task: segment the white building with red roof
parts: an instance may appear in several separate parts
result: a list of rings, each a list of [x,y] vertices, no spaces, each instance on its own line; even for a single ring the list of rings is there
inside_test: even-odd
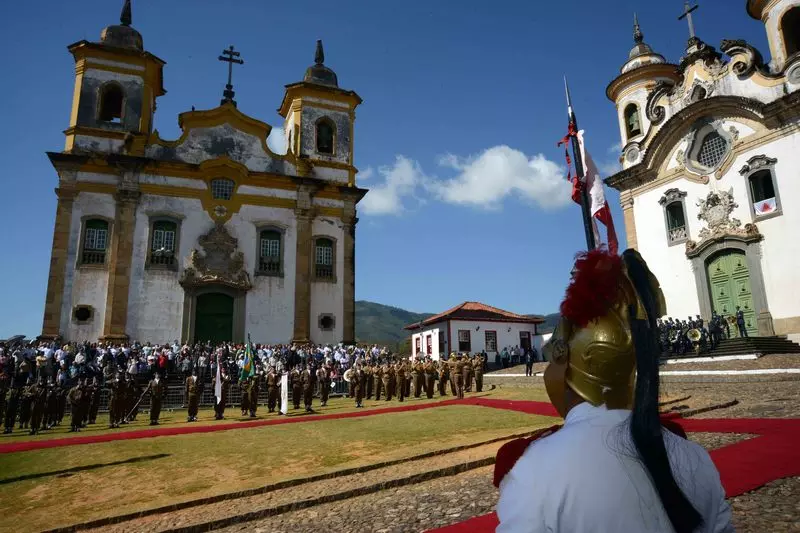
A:
[[[494,355],[506,348],[534,348],[541,354],[542,338],[536,327],[544,322],[544,317],[532,315],[527,316],[514,313],[477,302],[465,302],[448,310],[416,323],[408,325],[405,329],[412,332],[412,349],[415,356],[419,354],[431,356],[435,360],[447,358],[447,354],[454,352],[474,354],[485,351],[490,361],[494,361]]]

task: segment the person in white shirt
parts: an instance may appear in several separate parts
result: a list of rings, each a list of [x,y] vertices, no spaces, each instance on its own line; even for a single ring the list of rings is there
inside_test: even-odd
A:
[[[630,249],[620,257],[599,249],[578,257],[561,311],[561,320],[550,342],[542,349],[550,363],[543,378],[552,403],[565,422],[562,428],[553,427],[537,438],[510,442],[498,452],[494,481],[501,491],[496,511],[500,522],[496,533],[621,532],[732,533],[731,514],[717,470],[704,447],[687,440],[679,425],[660,421],[658,409],[658,350],[656,319],[666,313],[663,295],[656,280],[638,253]]]

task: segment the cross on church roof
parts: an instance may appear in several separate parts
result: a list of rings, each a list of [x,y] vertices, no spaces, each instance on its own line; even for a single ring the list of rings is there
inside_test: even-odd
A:
[[[234,63],[240,65],[244,63],[243,59],[238,59],[240,55],[240,52],[235,51],[234,46],[230,45],[228,49],[223,50],[222,55],[218,56],[218,60],[228,63],[228,81],[225,89],[223,92],[223,99],[221,100],[221,104],[228,102],[236,106],[236,103],[233,99],[235,94],[233,90],[232,81],[232,67]]]
[[[696,37],[692,14],[695,11],[699,8],[699,4],[695,4],[694,6],[690,6],[690,0],[685,0],[684,4],[684,11],[678,19],[679,20],[686,19],[689,27],[690,39],[694,39]]]

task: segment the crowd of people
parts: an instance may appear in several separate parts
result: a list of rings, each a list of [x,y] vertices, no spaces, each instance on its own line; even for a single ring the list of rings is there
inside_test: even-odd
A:
[[[738,305],[735,316],[727,318],[713,311],[711,319],[707,322],[698,314],[694,320],[690,315],[687,320],[676,319],[672,317],[657,320],[660,344],[662,353],[670,353],[676,355],[683,355],[689,352],[701,353],[716,350],[721,340],[731,338],[731,324],[736,323],[739,337],[748,337],[744,313]]]
[[[447,394],[448,383],[452,395],[459,397],[474,389],[480,392],[487,359],[483,354],[452,354],[449,359],[437,362],[426,356],[402,357],[378,346],[272,345],[198,343],[193,345],[174,343],[159,345],[145,344],[19,342],[9,345],[0,344],[0,417],[6,433],[12,433],[15,427],[33,434],[61,425],[69,406],[71,432],[96,423],[103,389],[107,391],[109,428],[117,428],[136,419],[142,400],[148,398],[150,425],[157,425],[170,383],[180,385],[188,422],[196,421],[201,398],[209,383],[214,397],[215,419],[222,420],[229,401],[231,387],[240,387],[242,416],[257,417],[260,391],[266,389],[266,407],[270,413],[278,411],[283,377],[294,408],[311,412],[315,396],[324,407],[335,382],[344,379],[348,384],[347,394],[362,408],[364,398],[402,401],[411,395],[433,397],[436,388],[441,396]]]

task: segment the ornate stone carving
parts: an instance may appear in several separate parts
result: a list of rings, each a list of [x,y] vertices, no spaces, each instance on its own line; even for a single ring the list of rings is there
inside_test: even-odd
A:
[[[687,106],[693,103],[703,100],[712,96],[714,92],[714,85],[698,79],[695,79],[692,85],[685,92],[684,97],[683,95],[684,106]]]
[[[659,201],[659,204],[663,206],[667,205],[675,201],[680,201],[687,196],[687,193],[680,190],[676,188],[672,188],[667,190]]]
[[[746,224],[742,227],[741,221],[730,216],[732,212],[738,205],[733,198],[733,188],[728,191],[710,191],[705,199],[698,200],[697,205],[700,209],[698,219],[705,221],[707,226],[699,232],[700,242],[689,241],[686,244],[686,254],[690,257],[697,255],[710,243],[728,237],[734,237],[750,241],[757,241],[762,238],[756,225],[751,223]]]
[[[744,40],[723,40],[720,47],[722,52],[733,58],[733,57],[741,55],[742,57],[733,61],[731,67],[732,71],[740,78],[747,78],[757,70],[763,74],[767,70],[764,64],[763,58],[760,52]]]
[[[735,126],[731,125],[728,129],[734,143],[738,140],[740,133],[738,129]]]
[[[195,287],[210,284],[220,284],[240,290],[249,290],[252,286],[249,275],[244,268],[244,256],[242,252],[237,250],[238,240],[230,235],[223,224],[216,224],[209,233],[199,238],[198,242],[203,249],[203,254],[196,249],[192,250],[188,265],[180,282],[185,288]]]
[[[768,157],[768,156],[762,154],[751,157],[743,167],[739,171],[740,175],[744,176],[752,172],[773,166],[777,163],[777,159]]]
[[[664,81],[659,81],[653,90],[648,96],[645,108],[646,116],[652,125],[658,125],[665,119],[666,115],[664,107],[659,105],[658,102],[662,96],[668,95],[673,91],[674,87],[672,84]]]

